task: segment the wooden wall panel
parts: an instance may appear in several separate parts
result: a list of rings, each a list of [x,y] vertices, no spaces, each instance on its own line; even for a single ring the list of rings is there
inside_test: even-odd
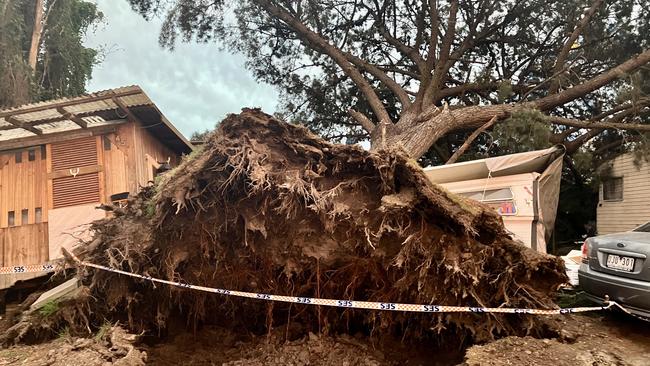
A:
[[[135,127],[134,131],[135,141],[136,171],[138,184],[145,187],[149,181],[153,180],[153,163],[150,159],[160,162],[165,161],[169,158],[171,166],[176,166],[179,161],[179,157],[171,150],[164,145],[144,128]]]
[[[134,125],[131,123],[120,126],[116,133],[113,133],[102,136],[102,151],[103,155],[102,159],[104,168],[105,180],[105,188],[106,200],[113,194],[127,192],[134,194],[137,192],[137,187],[134,157],[134,144],[133,133]]]
[[[0,246],[1,250],[0,257],[0,266],[28,265],[46,263],[49,259],[48,232],[48,223],[41,223],[39,224],[34,224],[10,227],[0,229]]]
[[[54,144],[51,144],[52,166],[52,171],[75,169],[76,168],[86,166],[98,165],[98,159],[96,137],[90,137],[81,139],[71,140]]]
[[[13,212],[14,218],[13,226],[17,226],[33,224],[38,222],[47,222],[47,213],[49,206],[47,192],[47,164],[45,150],[38,146],[25,149],[0,153],[0,228],[9,227],[9,212]],[[37,218],[37,208],[40,212]],[[23,220],[24,216],[28,219]],[[22,214],[25,209],[25,215]]]
[[[99,151],[100,147],[100,137],[89,137],[81,139],[72,140],[51,144],[51,153],[48,173],[51,179],[51,186],[52,194],[51,209],[91,203],[98,203],[104,201],[102,197],[104,175],[103,175]]]
[[[53,180],[53,208],[65,207],[100,202],[100,181],[99,172],[89,174],[59,178]]]

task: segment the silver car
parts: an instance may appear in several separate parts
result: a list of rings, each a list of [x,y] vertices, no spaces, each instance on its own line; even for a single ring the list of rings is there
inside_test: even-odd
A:
[[[601,301],[607,295],[633,314],[650,320],[650,222],[649,222],[631,231],[588,238],[582,246],[582,263],[578,272],[580,286],[592,300]]]

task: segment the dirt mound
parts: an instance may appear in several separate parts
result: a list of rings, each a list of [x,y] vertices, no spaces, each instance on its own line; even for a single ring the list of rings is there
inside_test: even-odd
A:
[[[473,346],[466,352],[465,363],[468,366],[542,365],[549,364],[559,366],[638,366],[647,365],[650,358],[650,328],[645,324],[625,315],[615,316],[611,314],[607,316],[579,316],[564,318],[562,325],[562,336],[558,339],[537,339],[529,337],[508,337],[480,346]]]
[[[473,306],[553,308],[552,294],[566,279],[561,262],[553,257],[538,254],[513,241],[504,230],[500,217],[489,207],[453,195],[430,183],[416,163],[398,151],[368,152],[359,147],[330,144],[301,127],[283,123],[257,110],[247,110],[225,119],[203,148],[130,203],[128,209],[115,211],[115,218],[95,224],[96,238],[79,255],[88,261],[155,277],[213,287],[282,295],[372,301]],[[133,331],[158,329],[163,332],[170,317],[179,316],[190,325],[209,323],[236,326],[258,334],[281,324],[294,323],[302,332],[387,333],[414,336],[429,336],[441,333],[448,338],[482,340],[505,334],[536,334],[546,330],[541,317],[514,315],[459,314],[421,314],[354,310],[257,301],[160,286],[108,272],[87,269],[83,279],[96,301],[90,305],[94,313],[126,320]]]
[[[26,366],[58,365],[63,366],[101,366],[105,365],[130,366],[144,366],[147,354],[135,348],[132,343],[137,336],[129,334],[119,327],[104,327],[92,338],[79,338],[71,336],[66,331],[62,331],[57,339],[51,342],[38,345],[13,347],[8,349],[0,350],[0,366],[20,364]]]
[[[386,360],[384,354],[362,339],[358,339],[345,335],[339,337],[319,336],[312,333],[296,340],[287,341],[281,329],[274,330],[271,334],[259,336],[243,335],[230,329],[215,327],[203,327],[199,332],[185,332],[181,330],[165,341],[146,348],[148,356],[148,363],[153,365],[168,366],[181,364],[190,366],[195,365],[225,365],[229,366],[246,365],[267,365],[271,366],[300,365],[348,365],[387,366],[398,365],[394,361]]]

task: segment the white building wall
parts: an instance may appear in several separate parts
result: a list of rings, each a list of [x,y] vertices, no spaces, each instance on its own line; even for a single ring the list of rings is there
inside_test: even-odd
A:
[[[623,199],[616,201],[604,201],[603,196],[603,187],[601,182],[599,192],[599,203],[597,209],[597,229],[599,235],[628,231],[646,222],[650,221],[650,164],[641,159],[639,162],[641,166],[635,165],[635,156],[632,154],[624,154],[605,164],[611,164],[611,169],[606,174],[611,177],[623,177]]]

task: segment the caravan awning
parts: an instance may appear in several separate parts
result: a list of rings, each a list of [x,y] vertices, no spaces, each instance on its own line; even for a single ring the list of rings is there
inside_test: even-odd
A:
[[[565,148],[561,145],[557,145],[547,149],[508,155],[446,165],[424,168],[425,173],[430,180],[435,183],[445,183],[487,178],[489,176],[495,177],[536,172],[541,174],[548,166],[560,156],[564,154]]]

